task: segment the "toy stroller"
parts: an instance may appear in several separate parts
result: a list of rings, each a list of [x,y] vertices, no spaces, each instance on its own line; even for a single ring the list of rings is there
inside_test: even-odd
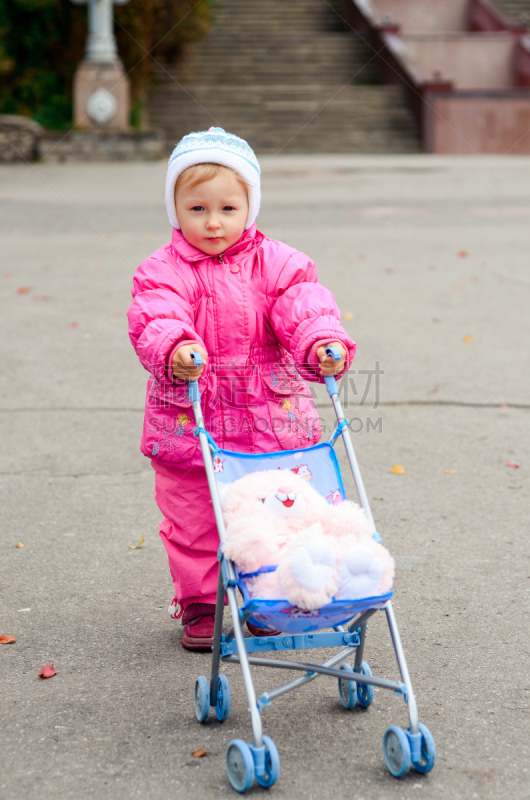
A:
[[[383,757],[392,776],[403,777],[412,767],[421,774],[432,770],[436,757],[434,740],[427,727],[419,722],[416,702],[391,600],[393,593],[352,600],[335,600],[317,611],[303,611],[282,600],[250,598],[243,576],[238,574],[235,564],[224,557],[222,545],[225,540],[225,530],[217,483],[231,482],[246,474],[278,467],[296,469],[302,457],[316,478],[313,484],[326,497],[324,486],[337,485],[342,499],[346,496],[334,445],[338,436],[342,437],[361,505],[373,524],[373,519],[342,408],[335,379],[328,376],[325,381],[337,418],[337,424],[328,442],[299,450],[252,455],[219,449],[205,428],[197,382],[190,382],[189,391],[197,427],[194,433],[199,436],[221,545],[219,549],[219,576],[216,605],[212,663],[210,681],[202,675],[197,678],[195,688],[195,709],[198,722],[205,723],[212,706],[220,723],[227,720],[230,709],[230,689],[227,677],[219,672],[220,662],[240,664],[250,712],[252,728],[252,744],[237,738],[231,741],[226,749],[226,767],[231,786],[240,793],[251,787],[255,778],[262,787],[271,787],[279,779],[280,763],[277,748],[270,737],[263,735],[261,713],[274,699],[323,675],[337,679],[340,702],[347,710],[358,704],[365,708],[372,704],[376,686],[403,696],[408,707],[409,727],[406,731],[397,726],[390,726],[383,735]],[[385,612],[402,682],[373,676],[368,663],[363,660],[367,621],[378,609]],[[265,693],[257,700],[250,667],[254,665],[299,671],[303,675]],[[336,646],[338,652],[322,665],[260,657],[267,651],[279,652]],[[258,627],[283,631],[278,635],[256,638],[245,638],[241,627],[248,621]],[[222,633],[225,592],[233,625],[228,634]],[[326,350],[336,361],[341,358],[335,347]],[[245,603],[239,609],[236,594],[238,587]],[[193,356],[198,367],[202,364],[201,356],[197,352]],[[353,667],[343,661],[352,656]],[[373,537],[381,542],[379,534],[374,532]]]

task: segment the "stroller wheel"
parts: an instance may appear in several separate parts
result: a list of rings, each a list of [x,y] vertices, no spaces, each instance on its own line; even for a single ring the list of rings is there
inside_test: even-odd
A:
[[[278,779],[280,772],[280,761],[277,749],[272,739],[267,736],[263,736],[263,744],[265,748],[265,767],[263,772],[261,775],[256,772],[256,781],[262,786],[267,788],[273,786]]]
[[[421,762],[413,762],[413,766],[415,770],[421,773],[427,773],[433,769],[436,759],[436,749],[433,737],[428,728],[423,724],[419,722],[419,730],[421,734]]]
[[[210,704],[210,695],[209,684],[207,678],[203,676],[199,676],[196,681],[195,688],[195,695],[194,700],[196,717],[199,723],[203,723],[209,718]]]
[[[357,685],[357,698],[361,707],[366,708],[372,704],[374,699],[374,686],[372,685],[364,684],[359,682]],[[370,667],[367,662],[363,661],[361,665],[360,672],[365,675],[372,676],[372,672]]]
[[[219,722],[224,722],[228,717],[230,709],[230,691],[229,682],[226,675],[222,674],[218,676],[217,691],[217,696],[215,708],[215,713]]]
[[[252,786],[254,778],[254,761],[250,747],[242,740],[237,739],[231,741],[228,745],[226,752],[226,765],[228,777],[233,788],[239,792],[244,792]]]
[[[339,695],[342,705],[347,709],[353,709],[357,702],[357,696],[356,683],[353,681],[338,678],[338,685]],[[340,665],[340,669],[349,674],[354,674],[354,671],[350,664],[344,663]]]
[[[397,726],[390,726],[385,732],[383,739],[383,753],[386,765],[390,773],[395,777],[402,777],[409,771],[411,764],[411,758],[410,745],[406,734],[404,730]]]

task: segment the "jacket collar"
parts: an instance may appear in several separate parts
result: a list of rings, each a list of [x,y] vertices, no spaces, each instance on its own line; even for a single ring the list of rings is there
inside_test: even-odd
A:
[[[212,255],[206,254],[192,245],[185,239],[180,230],[174,228],[172,235],[172,247],[176,254],[185,260],[193,263],[208,259],[218,259],[218,255]],[[232,256],[250,249],[261,241],[262,235],[257,235],[256,224],[245,230],[239,240],[233,245],[224,251],[222,255],[227,255]]]

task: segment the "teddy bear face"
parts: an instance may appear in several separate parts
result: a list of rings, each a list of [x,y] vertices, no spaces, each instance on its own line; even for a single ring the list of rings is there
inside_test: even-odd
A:
[[[252,473],[238,480],[224,489],[222,493],[222,509],[227,523],[236,518],[252,516],[258,514],[265,518],[276,520],[299,519],[305,515],[318,512],[327,507],[327,502],[309,484],[306,480],[289,470],[271,470],[264,472]]]
[[[306,502],[302,494],[298,492],[289,484],[278,486],[277,490],[270,493],[262,500],[264,507],[269,514],[277,519],[298,518],[302,517],[305,513],[306,509]]]

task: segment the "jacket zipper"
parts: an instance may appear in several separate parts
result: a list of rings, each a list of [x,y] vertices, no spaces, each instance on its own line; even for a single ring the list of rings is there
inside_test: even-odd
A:
[[[228,253],[240,245],[244,245],[250,241],[250,239],[247,239],[242,242],[239,242],[226,250],[222,253],[218,254],[217,258],[219,263],[225,263],[224,260],[224,255]]]

